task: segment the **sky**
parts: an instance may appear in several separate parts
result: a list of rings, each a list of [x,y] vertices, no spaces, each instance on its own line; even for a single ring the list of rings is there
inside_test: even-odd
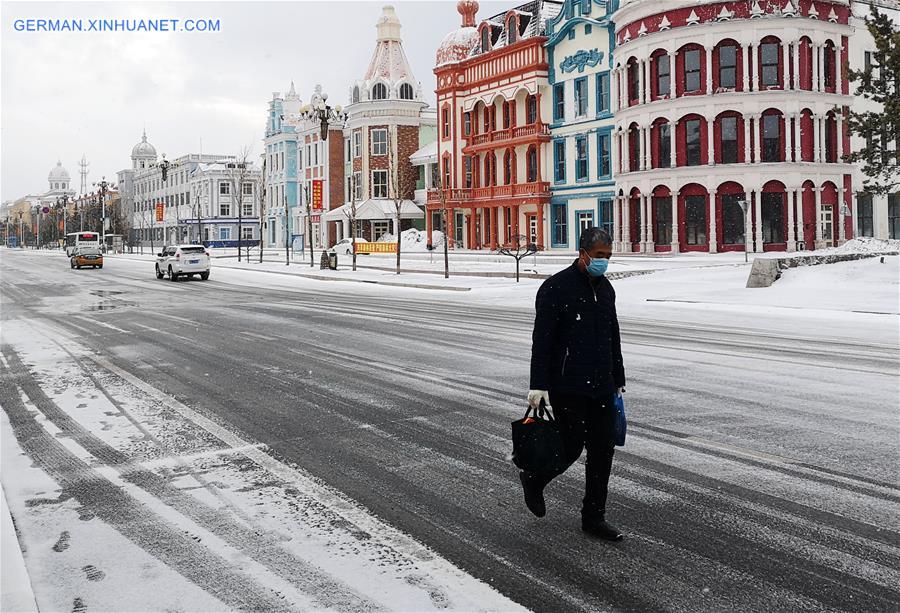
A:
[[[292,79],[302,100],[307,101],[318,82],[332,103],[346,104],[352,82],[363,77],[375,45],[376,24],[384,4],[394,5],[402,25],[404,48],[429,102],[434,105],[434,55],[444,35],[461,24],[455,0],[415,1],[326,1],[278,2],[0,2],[0,166],[0,197],[5,201],[48,190],[47,175],[59,159],[72,177],[72,188],[79,190],[78,162],[84,154],[90,164],[88,181],[115,180],[116,172],[131,166],[130,153],[145,128],[150,142],[170,159],[201,150],[205,153],[232,155],[248,145],[256,155],[261,151],[268,102],[274,92],[287,92]],[[219,32],[43,32],[15,30],[17,19],[81,19],[86,31],[92,19],[136,19],[219,20]],[[480,1],[479,19],[498,14],[517,3]]]

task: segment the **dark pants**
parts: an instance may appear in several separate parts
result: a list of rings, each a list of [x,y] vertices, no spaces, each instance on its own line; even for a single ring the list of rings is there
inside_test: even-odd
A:
[[[544,486],[578,460],[583,450],[587,450],[585,466],[586,480],[582,511],[583,519],[603,519],[605,512],[610,474],[615,447],[613,438],[615,414],[612,395],[605,401],[589,397],[569,395],[551,391],[550,397],[554,413],[563,438],[566,463],[566,469],[555,475],[528,475],[535,483]]]

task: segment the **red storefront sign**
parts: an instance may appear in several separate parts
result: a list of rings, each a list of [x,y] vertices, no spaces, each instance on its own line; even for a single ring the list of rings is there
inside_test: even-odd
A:
[[[312,180],[312,210],[317,211],[323,211],[323,180]]]
[[[156,203],[156,222],[160,222],[164,221],[164,203]]]

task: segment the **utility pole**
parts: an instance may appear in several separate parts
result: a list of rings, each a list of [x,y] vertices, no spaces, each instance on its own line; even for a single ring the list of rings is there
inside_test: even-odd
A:
[[[290,261],[289,248],[289,238],[290,234],[289,219],[289,213],[288,200],[285,194],[283,197],[285,211],[284,212],[285,238],[286,266],[289,266]]]

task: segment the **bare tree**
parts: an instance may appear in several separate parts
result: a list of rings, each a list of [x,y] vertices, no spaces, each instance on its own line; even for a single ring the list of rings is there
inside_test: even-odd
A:
[[[356,238],[357,234],[357,181],[355,173],[351,173],[350,208],[344,210],[344,214],[349,220],[351,229],[352,259],[352,269],[355,273],[357,269]]]
[[[519,282],[519,277],[520,261],[526,257],[534,254],[538,251],[538,246],[530,241],[529,237],[522,235],[515,235],[510,238],[510,242],[505,246],[498,249],[498,254],[509,256],[515,258],[516,264],[516,281]]]
[[[229,170],[229,176],[232,186],[232,203],[237,197],[238,221],[238,262],[241,262],[241,250],[243,239],[243,186],[245,181],[249,175],[249,159],[251,148],[245,145],[240,151],[233,162],[226,163],[226,166]],[[246,259],[249,263],[249,245],[248,243]]]
[[[399,155],[399,137],[393,140],[389,129],[387,146],[389,174],[388,186],[390,191],[389,195],[394,205],[396,225],[396,275],[401,273],[401,219],[402,207],[404,200],[410,199],[415,189],[415,179],[408,159],[402,164]]]
[[[262,153],[262,170],[259,194],[260,242],[259,249],[259,263],[263,264],[263,228],[266,212],[266,174],[267,170],[266,161],[266,155]]]

